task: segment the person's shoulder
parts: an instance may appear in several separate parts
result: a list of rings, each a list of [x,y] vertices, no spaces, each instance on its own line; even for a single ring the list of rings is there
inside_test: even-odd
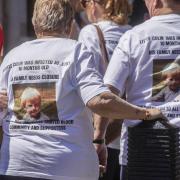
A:
[[[17,52],[18,54],[20,50],[24,45],[25,47],[26,42],[23,43],[13,48],[6,54],[5,58],[8,58],[14,56]]]
[[[137,34],[141,36],[144,34],[144,35],[150,32],[150,33],[155,30],[157,29],[157,22],[152,20],[153,19],[149,19],[140,24],[135,26],[131,29],[132,34]]]
[[[149,20],[146,21],[140,24],[133,27],[130,26],[129,29],[127,29],[123,35],[121,39],[122,39],[123,42],[123,39],[138,39],[142,37],[142,36],[145,37],[147,33],[148,35],[150,30],[151,32],[150,28],[153,28],[150,26],[152,26],[150,22],[149,24]],[[134,41],[133,41],[134,43],[136,42]]]
[[[80,34],[80,35],[85,34],[86,34],[86,35],[90,33],[94,33],[96,31],[95,24],[89,24],[85,26],[81,29]]]
[[[56,43],[62,45],[63,44],[65,46],[70,48],[71,46],[73,48],[79,45],[79,42],[76,40],[68,38],[60,38],[58,39],[57,39]]]
[[[2,65],[4,64],[5,65],[11,63],[12,63],[12,59],[15,57],[19,57],[23,51],[24,53],[27,45],[27,43],[31,42],[32,41],[27,41],[25,42],[24,42],[17,46],[9,50],[5,56],[4,56],[3,60]]]
[[[85,53],[86,54],[92,53],[84,43],[79,41],[79,42],[76,43],[75,50],[75,54],[81,54]]]

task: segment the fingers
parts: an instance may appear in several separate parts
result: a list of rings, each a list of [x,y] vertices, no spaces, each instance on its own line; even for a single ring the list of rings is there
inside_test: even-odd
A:
[[[106,166],[100,165],[99,166],[100,175],[98,176],[103,177],[103,175],[106,171]]]
[[[99,160],[99,164],[100,176],[101,178],[106,171],[107,161],[107,148],[105,144],[101,146],[101,149],[98,154]]]
[[[151,108],[153,109],[147,109],[146,112],[146,118],[143,120],[150,120],[161,119],[165,119],[165,118],[160,110],[155,108]]]

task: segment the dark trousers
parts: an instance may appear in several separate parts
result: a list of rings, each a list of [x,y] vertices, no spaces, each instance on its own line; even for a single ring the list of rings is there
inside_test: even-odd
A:
[[[19,177],[19,176],[0,175],[0,180],[45,180],[45,179],[41,179],[41,178],[32,178],[32,177]],[[46,180],[47,180],[47,179]]]
[[[108,155],[107,164],[107,168],[106,172],[102,178],[99,178],[99,180],[120,180],[120,172],[119,157],[120,150],[109,148],[108,149]]]
[[[121,165],[120,168],[121,166],[120,175],[120,180],[127,180],[127,166]]]

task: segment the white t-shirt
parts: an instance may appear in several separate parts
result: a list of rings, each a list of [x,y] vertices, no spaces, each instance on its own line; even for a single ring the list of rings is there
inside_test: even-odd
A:
[[[75,41],[61,38],[48,38],[46,39],[40,39],[27,42],[12,50],[5,58],[0,68],[0,89],[7,88],[9,100],[8,103],[9,114],[1,122],[4,134],[1,148],[0,167],[0,174],[19,176],[26,176],[57,180],[98,180],[98,159],[92,143],[93,135],[93,130],[91,122],[91,114],[85,104],[93,97],[105,91],[110,91],[104,85],[99,73],[96,71],[93,57],[82,44]],[[35,88],[41,96],[41,112],[44,112],[49,118],[48,120],[25,123],[18,122],[18,119],[23,121],[24,110],[20,108],[20,101],[21,95],[25,88]],[[34,101],[32,106],[37,105]]]
[[[127,25],[121,26],[111,21],[101,21],[96,24],[100,27],[100,28],[103,34],[105,42],[106,48],[108,55],[109,58],[108,59],[110,60],[114,50],[118,43],[120,38],[125,32],[131,28],[129,25]],[[102,63],[101,56],[102,58],[101,51],[99,44],[99,39],[96,28],[95,27],[93,24],[90,24],[86,26],[80,31],[79,37],[79,41],[85,44],[88,49],[94,54],[97,66],[101,74],[104,75],[104,71],[102,68]]]
[[[97,24],[100,28],[103,34],[105,42],[106,48],[108,55],[109,58],[108,59],[110,60],[114,50],[118,43],[120,38],[125,32],[131,28],[129,25],[119,25],[111,21],[101,21],[96,24],[96,26]],[[101,52],[101,50],[99,44],[99,38],[97,32],[97,31],[94,25],[91,24],[86,26],[81,30],[79,37],[79,41],[84,43],[88,49],[94,53],[95,58],[97,65],[97,67],[102,75],[103,77],[104,73],[104,70],[103,72],[101,57],[102,57]],[[119,137],[116,139],[111,143],[107,146],[115,149],[119,149]]]
[[[174,100],[171,102],[154,102],[150,99],[162,89],[158,88],[162,82],[161,77],[161,72],[168,64],[173,62],[177,57],[180,53],[180,15],[171,14],[171,15],[156,16],[129,31],[122,36],[118,45],[115,50],[105,75],[104,80],[105,84],[109,84],[115,87],[120,91],[122,96],[126,88],[126,95],[127,101],[140,106],[156,106],[160,108],[166,116],[172,123],[176,123],[180,121],[180,101]],[[141,121],[134,121],[126,120],[123,124],[121,135],[120,152],[121,150],[120,159],[120,164],[125,165],[127,164],[127,127],[136,124]]]

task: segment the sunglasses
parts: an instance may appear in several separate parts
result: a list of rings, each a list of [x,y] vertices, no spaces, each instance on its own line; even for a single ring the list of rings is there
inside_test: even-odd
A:
[[[88,2],[89,3],[91,1],[98,3],[101,1],[99,0],[82,0],[80,1],[83,8],[86,8]]]

